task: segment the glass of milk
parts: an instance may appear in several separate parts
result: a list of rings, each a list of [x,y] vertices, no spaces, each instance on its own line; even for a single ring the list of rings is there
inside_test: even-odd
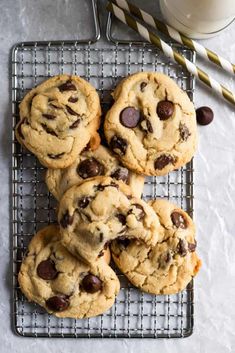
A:
[[[206,38],[217,35],[222,30],[232,23],[235,17],[235,0],[160,0],[160,5],[162,13],[169,25],[182,32],[192,38]]]

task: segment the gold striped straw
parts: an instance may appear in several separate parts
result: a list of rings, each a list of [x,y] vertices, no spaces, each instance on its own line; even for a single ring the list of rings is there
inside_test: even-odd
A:
[[[114,14],[119,20],[126,24],[142,36],[144,39],[153,44],[163,52],[164,54],[175,62],[181,65],[192,74],[196,77],[202,82],[216,92],[222,97],[234,105],[235,105],[235,94],[219,83],[205,72],[198,67],[185,57],[174,50],[164,41],[157,35],[152,32],[130,15],[120,8],[111,2],[109,2],[107,6],[107,10]]]
[[[165,24],[161,21],[151,15],[135,5],[130,3],[126,0],[112,0],[112,2],[124,10],[135,16],[149,25],[163,33],[173,39],[177,42],[186,46],[193,50],[198,54],[208,61],[210,61],[219,66],[231,74],[235,74],[235,65],[231,63],[226,59],[218,55],[214,52],[195,41],[187,37],[170,26]]]

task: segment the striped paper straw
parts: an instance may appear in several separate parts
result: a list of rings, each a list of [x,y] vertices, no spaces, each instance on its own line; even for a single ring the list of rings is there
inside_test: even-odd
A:
[[[198,54],[208,61],[210,61],[217,65],[221,67],[226,71],[230,73],[235,74],[235,65],[231,63],[226,59],[218,55],[209,49],[205,48],[204,46],[193,40],[187,37],[170,26],[166,25],[161,21],[151,15],[140,8],[132,4],[125,0],[113,0],[111,1],[124,10],[134,15],[138,18],[154,28],[167,35],[173,39],[177,42],[186,46],[193,50]]]
[[[222,97],[234,105],[235,105],[235,94],[219,83],[205,72],[198,67],[189,60],[182,55],[172,49],[170,45],[165,42],[158,36],[149,30],[137,20],[114,4],[109,2],[106,8],[117,17],[121,21],[126,24],[142,36],[144,39],[153,44],[161,50],[164,54],[175,62],[181,65],[202,82],[216,92]]]

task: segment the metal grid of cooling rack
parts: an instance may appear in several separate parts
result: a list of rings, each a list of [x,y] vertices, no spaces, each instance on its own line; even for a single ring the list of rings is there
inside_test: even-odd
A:
[[[151,338],[166,337],[184,337],[192,334],[193,324],[193,283],[189,285],[186,290],[176,295],[166,296],[153,296],[142,293],[131,286],[119,272],[121,290],[113,307],[105,314],[95,318],[79,320],[67,319],[60,319],[48,314],[41,308],[35,304],[28,303],[18,287],[17,274],[28,243],[35,232],[48,224],[56,220],[55,213],[56,202],[46,188],[44,181],[44,169],[35,157],[19,145],[15,139],[13,130],[13,190],[13,269],[14,303],[13,308],[14,326],[17,333],[24,336],[43,337],[147,337]],[[155,49],[144,44],[124,44],[116,43],[102,49],[91,43],[86,44],[77,42],[49,43],[21,43],[13,49],[12,97],[13,128],[18,120],[18,105],[27,91],[49,77],[61,73],[76,74],[82,76],[93,84],[99,92],[104,113],[111,104],[110,92],[122,78],[132,73],[143,70],[158,71],[164,72],[174,79],[189,95],[193,98],[194,83],[193,78],[178,65],[170,63]],[[165,197],[175,202],[192,214],[193,210],[193,165],[191,163],[182,169],[175,171],[164,177],[152,178],[147,178],[143,196],[146,200],[159,197]],[[194,60],[193,53],[189,50],[178,48],[189,60]]]

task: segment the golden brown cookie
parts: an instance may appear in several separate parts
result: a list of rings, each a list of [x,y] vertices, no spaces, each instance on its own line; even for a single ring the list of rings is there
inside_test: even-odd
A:
[[[149,203],[153,208],[160,221],[162,229],[162,236],[154,247],[149,247],[135,240],[124,239],[112,241],[111,250],[113,258],[116,264],[127,277],[133,285],[148,293],[160,295],[161,294],[173,294],[183,290],[200,269],[201,265],[201,261],[196,253],[195,227],[193,222],[189,215],[177,206],[165,200],[156,200]]]
[[[74,186],[65,193],[60,201],[58,216],[58,220],[61,228],[62,240],[63,245],[72,253],[76,256],[80,256],[90,263],[99,257],[105,247],[114,239],[120,237],[136,238],[148,245],[155,245],[159,237],[160,224],[158,218],[152,208],[144,201],[138,198],[133,197],[128,186],[109,177],[98,177],[88,180],[78,186]]]
[[[86,146],[99,127],[101,111],[99,97],[95,89],[85,80],[77,76],[63,75],[58,75],[47,80],[33,89],[25,96],[20,105],[20,120],[16,127],[16,136],[19,142],[35,154],[43,165],[52,168],[65,168],[74,162],[78,155]]]
[[[148,175],[164,175],[184,165],[191,160],[195,152],[197,144],[197,131],[195,110],[193,105],[185,92],[183,92],[173,80],[164,74],[151,72],[141,72],[132,75],[125,79],[118,85],[113,94],[115,102],[106,115],[104,127],[107,140],[112,151],[117,155],[124,166],[136,172]]]
[[[120,284],[116,275],[113,271],[102,258],[90,265],[75,257],[62,245],[59,226],[51,225],[41,230],[34,236],[29,245],[27,254],[22,263],[18,277],[19,283],[22,291],[29,301],[33,301],[45,308],[48,312],[53,314],[58,317],[83,318],[99,315],[106,311],[113,305],[115,298],[119,291]]]

